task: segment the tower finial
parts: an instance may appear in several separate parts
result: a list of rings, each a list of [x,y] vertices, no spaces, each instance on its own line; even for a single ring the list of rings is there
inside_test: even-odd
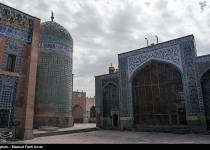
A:
[[[52,12],[52,17],[51,15],[52,22],[54,18],[53,15],[53,10]]]

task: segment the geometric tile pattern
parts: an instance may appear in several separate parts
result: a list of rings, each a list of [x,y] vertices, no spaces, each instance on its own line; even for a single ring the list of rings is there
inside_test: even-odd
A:
[[[72,43],[73,41],[73,40],[68,30],[63,27],[63,26],[56,22],[52,21],[47,21],[42,23],[41,24],[40,29],[42,34],[53,34],[61,36],[71,41]]]
[[[39,108],[43,106],[46,106],[55,110],[55,113],[67,113],[71,110],[72,100],[72,59],[67,56],[56,53],[51,52],[51,53],[41,51],[43,52],[39,52],[38,57],[37,79],[36,96],[35,108]]]
[[[120,70],[119,71],[119,81],[120,107],[121,117],[128,117],[133,116],[132,99],[132,92],[131,85],[132,77],[135,73],[135,71],[142,67],[147,62],[155,60],[156,61],[160,60],[163,62],[171,64],[177,67],[182,75],[185,97],[185,105],[187,105],[186,112],[187,112],[187,116],[204,115],[204,113],[200,83],[198,79],[199,73],[198,75],[196,60],[196,55],[194,45],[194,37],[191,35],[188,36],[158,44],[153,46],[149,46],[144,48],[124,53],[118,55],[118,62]],[[130,61],[129,58],[133,58]],[[188,47],[188,49],[185,48]],[[130,70],[130,75],[129,73]]]
[[[73,40],[69,32],[64,27],[57,23],[53,21],[47,21],[40,24],[39,48],[38,58],[37,71],[37,84],[36,91],[35,108],[39,108],[44,106],[48,108],[53,108],[55,113],[59,114],[63,114],[71,112],[72,102],[72,72],[73,44]]]
[[[103,89],[103,95],[102,93],[103,97],[103,117],[107,117],[111,116],[111,111],[118,111],[119,109],[119,98],[118,87],[115,85],[111,83],[107,84]]]
[[[118,56],[118,62],[120,70],[119,71],[119,103],[120,107],[119,105],[120,116],[123,117],[130,117],[131,113],[129,100],[130,100],[129,93],[129,89],[127,85],[128,85],[128,73],[127,75],[128,68],[127,61],[128,63],[128,58],[124,57],[119,57],[119,54]]]
[[[197,66],[200,78],[208,69],[209,71],[210,67],[210,55],[204,55],[206,56],[201,56],[197,57],[196,62],[197,62]]]
[[[3,60],[2,65],[2,70],[6,70],[7,64],[7,62],[8,54],[12,54],[16,55],[16,60],[15,65],[14,72],[19,73],[20,61],[21,61],[22,49],[22,45],[10,42],[7,41],[5,45]]]
[[[118,74],[116,73],[112,73],[112,74],[105,76],[101,76],[102,84],[103,89],[107,84],[111,83],[117,86],[118,86]]]
[[[134,92],[132,88],[133,83],[133,79],[140,69],[142,69],[146,66],[152,62],[159,62],[164,64],[173,66],[180,73],[181,77],[181,81],[180,88],[182,85],[183,91],[183,95],[186,113],[186,116],[204,116],[209,114],[209,109],[210,103],[208,102],[209,98],[209,81],[210,59],[210,55],[201,56],[197,57],[194,39],[193,35],[183,37],[143,48],[127,52],[118,55],[118,59],[119,71],[117,74],[107,74],[95,77],[96,108],[100,108],[100,116],[104,116],[108,117],[111,110],[110,106],[112,106],[114,101],[108,101],[110,100],[105,93],[111,93],[109,87],[117,85],[119,96],[119,104],[118,108],[120,117],[134,117],[134,113],[133,98],[132,94]],[[207,119],[208,125],[210,129],[210,120]],[[107,124],[103,121],[104,125]],[[115,75],[117,75],[115,80]]]
[[[53,21],[49,21],[41,23],[40,29],[40,33],[39,42],[42,43],[48,43],[46,44],[54,43],[65,46],[70,48],[70,50],[73,50],[73,40],[69,32],[62,26],[58,23]]]
[[[197,64],[196,61],[194,43],[193,39],[186,42],[180,44],[180,47],[182,55],[183,74],[184,89],[185,93],[185,97],[187,112],[187,116],[205,116],[204,111],[203,100],[201,92],[201,84],[199,79],[198,78]]]
[[[1,97],[0,102],[0,109],[8,109],[10,110],[9,121],[9,127],[11,127],[13,119],[14,111],[14,107],[16,94],[18,78],[16,77],[8,76],[4,75],[0,75],[0,99]]]
[[[119,110],[119,94],[117,94],[118,99],[106,98],[109,100],[105,103],[110,103],[110,107],[107,106],[105,109],[103,103],[105,102],[105,98],[102,92],[107,85],[111,85],[117,88],[117,93],[119,93],[118,86],[118,73],[111,73],[104,75],[95,77],[95,90],[96,108],[100,108],[100,116],[107,116],[108,113],[110,116],[110,108],[116,110],[116,109]],[[117,105],[115,104],[117,101]],[[109,87],[111,86],[107,86]]]

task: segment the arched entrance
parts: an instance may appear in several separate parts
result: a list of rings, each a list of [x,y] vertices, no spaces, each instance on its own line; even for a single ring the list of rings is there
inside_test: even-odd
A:
[[[83,121],[83,116],[84,112],[82,107],[78,105],[77,105],[73,107],[73,112],[72,112],[74,119],[75,122],[78,123],[82,123]]]
[[[183,91],[182,84],[182,80],[180,72],[174,67],[170,65],[164,63],[156,62],[152,62],[138,72],[136,74],[133,78],[132,83],[133,100],[134,116],[134,124],[138,126],[151,125],[186,125],[186,116],[185,111]]]
[[[118,112],[119,108],[119,91],[117,86],[111,83],[107,84],[103,89],[103,117],[102,115],[103,119],[103,126],[113,126],[113,122],[112,119],[113,121],[112,111],[116,111],[117,110]]]
[[[115,114],[113,116],[113,126],[118,126],[118,116],[119,115]]]
[[[207,125],[207,129],[210,130],[210,70],[206,71],[208,72],[205,72],[201,78],[201,84],[202,88],[203,100],[205,112],[206,119]]]
[[[103,111],[104,109],[103,116],[106,117],[110,117],[111,110],[115,110],[118,109],[119,105],[119,96],[118,87],[115,85],[111,83],[107,84],[103,89],[103,108],[104,106]]]
[[[90,118],[95,118],[95,106],[92,106],[90,110]]]

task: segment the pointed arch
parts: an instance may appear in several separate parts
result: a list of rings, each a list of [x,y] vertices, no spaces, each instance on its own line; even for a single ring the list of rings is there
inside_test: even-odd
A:
[[[150,62],[140,69],[133,75],[131,83],[133,109],[134,119],[134,124],[137,125],[186,125],[186,115],[184,99],[184,94],[182,82],[182,76],[179,69],[178,69],[172,65],[166,63],[160,62]]]
[[[83,109],[80,105],[76,105],[73,107],[73,111],[72,114],[75,120],[76,119],[81,119],[82,118],[83,119],[84,110]]]
[[[90,109],[90,118],[95,118],[96,116],[96,110],[95,106],[92,106]]]
[[[105,86],[104,87],[102,92],[103,96],[102,94],[103,98],[103,117],[110,117],[111,113],[111,110],[115,110],[118,109],[119,105],[119,91],[118,87],[114,84],[112,83],[110,83]]]

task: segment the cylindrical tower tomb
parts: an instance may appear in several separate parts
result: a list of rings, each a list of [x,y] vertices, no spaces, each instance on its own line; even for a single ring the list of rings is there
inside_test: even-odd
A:
[[[42,22],[40,28],[39,46],[38,59],[37,69],[36,92],[35,100],[34,123],[34,128],[38,128],[42,126],[69,127],[73,126],[72,107],[72,86],[73,80],[72,76],[73,50],[73,40],[70,34],[64,27],[57,23],[53,21]]]

